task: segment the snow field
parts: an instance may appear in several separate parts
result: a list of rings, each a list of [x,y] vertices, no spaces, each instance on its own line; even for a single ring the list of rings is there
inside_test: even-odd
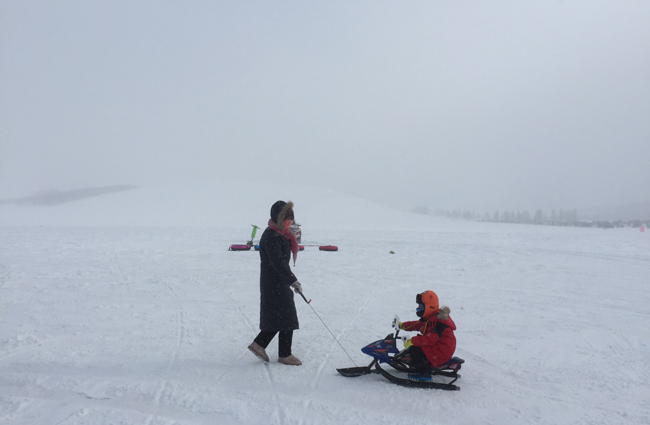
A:
[[[341,231],[305,229],[306,241],[339,245],[339,253],[321,252],[310,246],[299,254],[295,271],[313,308],[359,367],[372,361],[359,348],[388,334],[394,313],[404,320],[414,320],[415,294],[427,289],[435,290],[457,324],[458,356],[465,358],[459,393],[398,387],[375,375],[353,378],[340,377],[335,368],[354,366],[307,303],[296,297],[301,329],[294,334],[294,353],[305,365],[294,368],[277,363],[277,341],[267,349],[272,361],[265,365],[245,349],[259,330],[259,255],[255,252],[228,252],[226,246],[242,241],[242,231],[213,227],[118,227],[6,226],[1,228],[0,303],[0,424],[282,424],[365,423],[388,424],[410,422],[468,424],[649,424],[650,336],[650,236],[630,229],[604,230],[482,224],[463,225],[442,220],[424,231]]]

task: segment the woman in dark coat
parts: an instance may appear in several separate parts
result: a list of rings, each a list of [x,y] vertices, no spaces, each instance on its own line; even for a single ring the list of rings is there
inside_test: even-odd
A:
[[[291,255],[295,264],[298,248],[298,244],[294,235],[289,229],[294,219],[293,206],[292,202],[277,201],[271,208],[271,217],[265,230],[260,240],[260,258],[261,262],[260,283],[261,300],[260,307],[260,332],[248,349],[261,359],[268,363],[269,358],[265,350],[275,335],[279,333],[279,363],[291,365],[302,365],[301,361],[291,354],[291,350],[293,331],[299,327],[292,288],[296,293],[301,292],[301,286],[290,268],[289,262]]]

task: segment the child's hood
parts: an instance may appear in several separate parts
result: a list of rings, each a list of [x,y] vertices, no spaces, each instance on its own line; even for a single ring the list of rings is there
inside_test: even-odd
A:
[[[456,330],[456,326],[450,316],[450,308],[447,306],[442,306],[435,314],[436,319],[451,328],[452,330]]]

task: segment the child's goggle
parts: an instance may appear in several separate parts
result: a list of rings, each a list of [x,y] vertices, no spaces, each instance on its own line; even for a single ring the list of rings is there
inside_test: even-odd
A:
[[[422,297],[423,294],[427,292],[422,292],[424,293],[420,293],[416,295],[416,303],[421,304],[423,304]]]

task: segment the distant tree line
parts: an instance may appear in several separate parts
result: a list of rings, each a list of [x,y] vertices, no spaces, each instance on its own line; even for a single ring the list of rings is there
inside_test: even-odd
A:
[[[433,211],[432,215],[458,219],[487,222],[504,223],[527,224],[559,226],[612,228],[649,226],[650,220],[619,220],[615,221],[599,220],[579,220],[577,210],[573,209],[565,210],[566,209],[553,210],[548,214],[540,209],[536,210],[532,215],[529,211],[496,211],[492,213],[487,212],[483,213],[467,210],[453,210],[440,209]],[[421,214],[430,214],[428,208],[424,207],[417,207],[412,211]]]

